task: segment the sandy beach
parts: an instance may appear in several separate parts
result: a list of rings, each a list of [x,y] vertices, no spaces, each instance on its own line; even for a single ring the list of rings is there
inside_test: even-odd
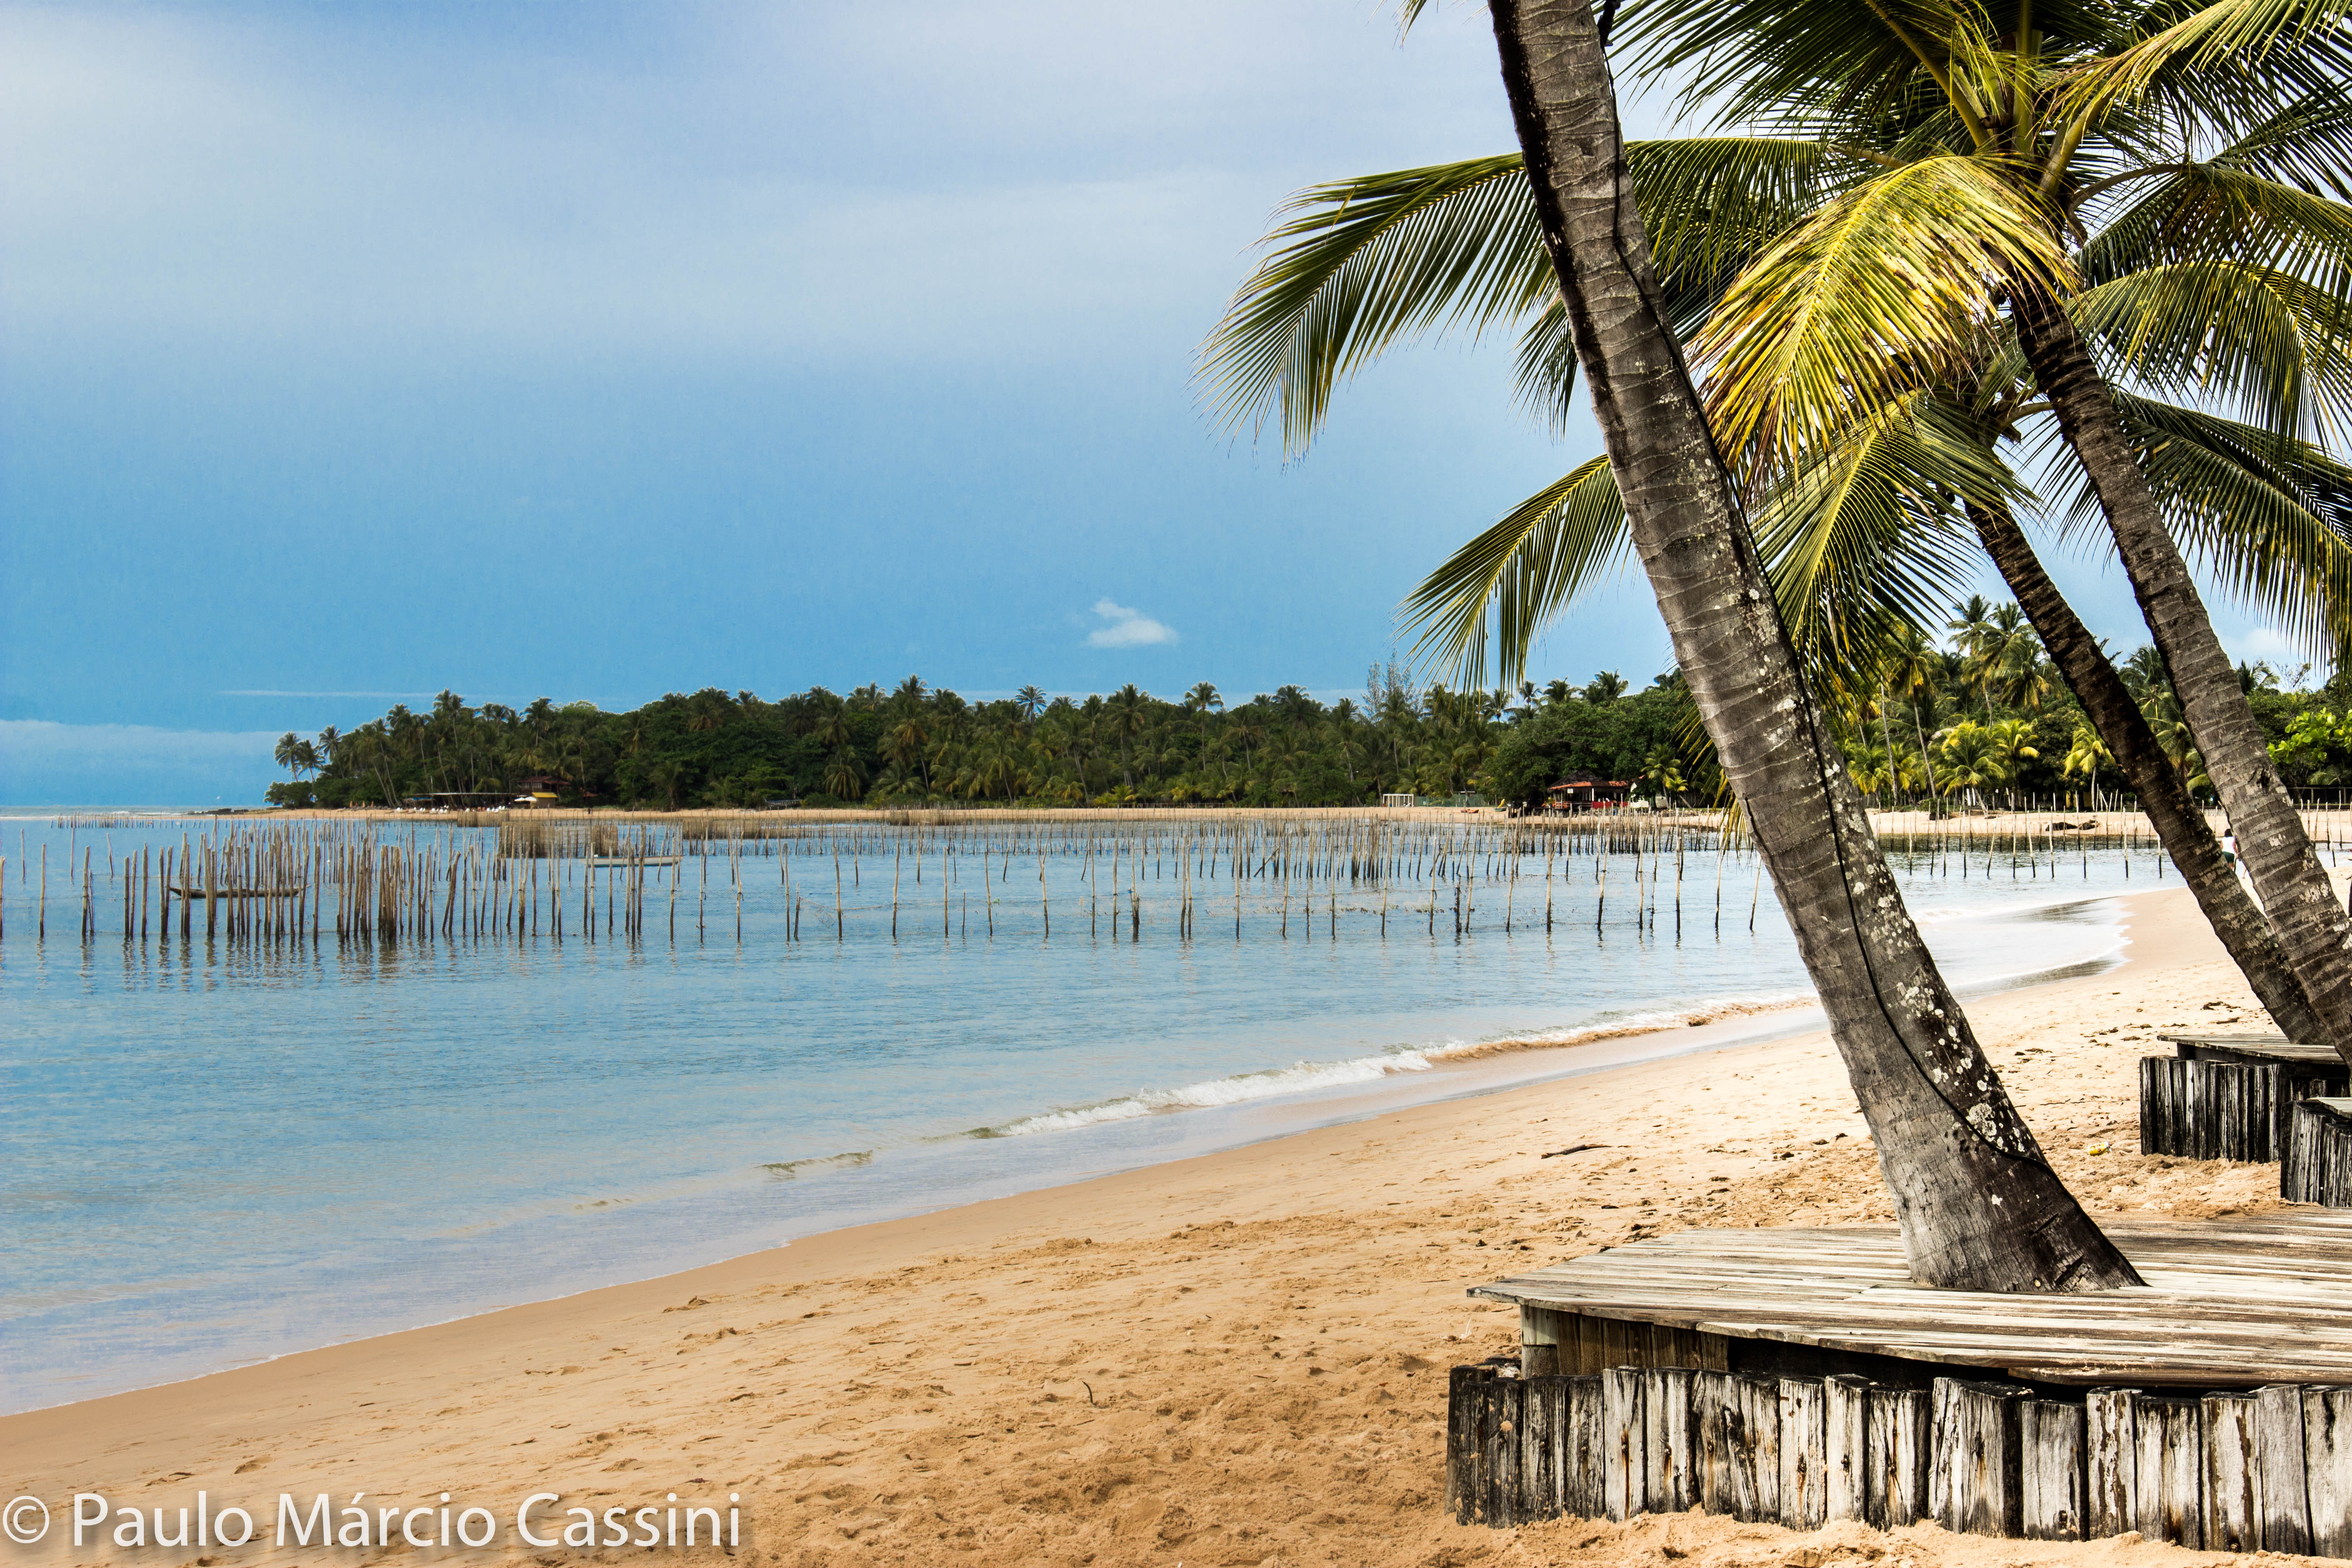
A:
[[[1871,1151],[1832,1047],[1816,1033],[1433,1104],[1181,1163],[815,1237],[700,1270],[305,1353],[191,1382],[0,1419],[0,1484],[48,1500],[58,1527],[12,1562],[221,1563],[312,1560],[319,1552],[269,1545],[280,1493],[376,1510],[490,1508],[500,1531],[472,1560],[553,1563],[637,1550],[528,1545],[512,1529],[518,1504],[546,1492],[535,1529],[553,1540],[570,1508],[737,1507],[738,1543],[662,1553],[772,1563],[1414,1563],[1978,1564],[2230,1561],[2130,1540],[2065,1545],[1839,1527],[1811,1536],[1692,1514],[1619,1525],[1566,1521],[1511,1532],[1459,1527],[1440,1516],[1445,1367],[1515,1346],[1513,1315],[1463,1293],[1493,1275],[1678,1228],[1884,1222],[1889,1215]],[[2124,968],[1971,1002],[1977,1031],[2067,1183],[2096,1212],[2206,1216],[2274,1207],[2275,1169],[2137,1155],[2133,1064],[2163,1028],[2269,1026],[2179,888],[2132,896]],[[259,1523],[244,1548],[70,1546],[66,1499],[96,1492],[112,1508],[192,1508],[201,1489],[211,1509],[242,1505]],[[391,1545],[338,1551],[343,1560],[459,1554],[401,1543],[394,1521]]]

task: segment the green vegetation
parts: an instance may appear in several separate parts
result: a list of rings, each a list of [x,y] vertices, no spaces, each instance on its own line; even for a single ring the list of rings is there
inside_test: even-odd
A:
[[[1388,793],[1529,803],[1570,773],[1631,782],[1661,799],[1714,800],[1720,783],[1679,674],[1669,672],[1637,691],[1616,671],[1509,692],[1412,689],[1395,667],[1372,670],[1364,697],[1323,703],[1294,685],[1231,707],[1205,682],[1171,702],[1129,687],[1076,700],[1028,688],[1010,698],[976,703],[910,678],[890,691],[866,685],[844,697],[820,688],[776,700],[712,689],[667,697],[622,714],[541,700],[520,710],[443,693],[425,713],[401,707],[351,731],[281,739],[275,755],[295,777],[269,787],[274,805],[373,807],[430,793],[552,791],[564,802],[646,807],[747,806],[782,797],[820,805],[1205,803],[1246,805],[1370,805]],[[1873,692],[1830,694],[1829,711],[1858,784],[1880,801],[1938,795],[1985,803],[2021,795],[2102,796],[2116,785],[2112,763],[2014,607],[1973,598],[1957,606],[1941,645],[1915,636]],[[2294,785],[2352,785],[2352,679],[2310,692],[2284,690],[2265,666],[2241,672],[2283,773]],[[2201,795],[2210,789],[2152,648],[2125,663],[2125,677],[2175,765]]]

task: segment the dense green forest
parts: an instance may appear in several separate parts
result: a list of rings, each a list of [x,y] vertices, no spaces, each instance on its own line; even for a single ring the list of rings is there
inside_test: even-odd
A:
[[[1719,783],[1678,672],[1635,689],[1616,672],[1490,692],[1414,686],[1392,665],[1372,668],[1363,695],[1325,703],[1293,685],[1231,705],[1207,682],[1167,700],[1129,686],[1077,700],[1028,688],[1008,699],[974,702],[910,677],[890,690],[866,685],[842,697],[822,688],[772,700],[714,689],[667,697],[624,713],[541,700],[520,710],[443,693],[425,712],[401,706],[354,730],[280,741],[277,759],[294,776],[269,788],[280,805],[378,806],[431,794],[551,789],[566,804],[646,807],[753,806],[782,798],[826,805],[1208,803],[1249,805],[1369,805],[1389,793],[1528,803],[1572,772],[1624,781],[1659,800],[1709,801]],[[2105,789],[2108,762],[2015,605],[1959,605],[1941,642],[1922,636],[1877,672],[1874,689],[1826,694],[1856,782],[1879,800],[1938,796],[1981,802]],[[2352,784],[2352,682],[2340,676],[2317,690],[2285,690],[2267,666],[2241,670],[2285,777],[2299,787]],[[2125,676],[2176,763],[2202,794],[2200,767],[2152,648],[2126,660]]]

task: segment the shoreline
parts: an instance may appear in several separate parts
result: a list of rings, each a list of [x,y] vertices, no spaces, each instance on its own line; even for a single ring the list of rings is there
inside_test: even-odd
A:
[[[707,1267],[285,1356],[206,1376],[0,1417],[0,1468],[31,1494],[210,1491],[215,1501],[324,1489],[390,1499],[431,1489],[508,1492],[736,1489],[770,1561],[818,1562],[862,1540],[890,1562],[1153,1561],[1232,1559],[1196,1536],[1298,1545],[1319,1527],[1363,1563],[1421,1562],[1437,1546],[1485,1552],[1509,1536],[1451,1526],[1436,1515],[1444,1362],[1477,1360],[1512,1336],[1504,1314],[1465,1300],[1462,1289],[1509,1268],[1493,1247],[1566,1257],[1687,1223],[1846,1224],[1882,1217],[1885,1200],[1834,1054],[1819,1030],[1709,1047],[1420,1104],[1164,1163],[809,1237]],[[2260,1028],[2259,1014],[2179,887],[2121,896],[2128,928],[2122,968],[2001,991],[1969,1005],[1980,1036],[2069,1184],[2088,1205],[2262,1205],[2268,1170],[2085,1153],[2131,1116],[2130,1056],[2168,1022]],[[1033,1497],[1076,1470],[1131,1473],[1065,1542],[1042,1530]],[[1291,1457],[1237,1480],[1233,1447],[1286,1430]],[[950,1549],[957,1528],[988,1539]]]
[[[1438,1102],[1496,1094],[1819,1029],[1822,1012],[1809,991],[1731,994],[1603,1014],[1584,1023],[1396,1044],[1359,1055],[1318,1057],[1025,1110],[1003,1123],[891,1145],[814,1152],[784,1165],[761,1165],[699,1207],[673,1194],[607,1191],[598,1203],[628,1208],[652,1198],[634,1245],[608,1238],[603,1256],[546,1247],[527,1218],[498,1223],[437,1290],[434,1276],[394,1269],[381,1301],[362,1293],[337,1300],[303,1275],[268,1330],[215,1335],[209,1354],[194,1340],[158,1352],[109,1318],[23,1316],[9,1336],[27,1345],[41,1332],[115,1337],[112,1359],[73,1358],[11,1380],[15,1415],[209,1377],[353,1342],[458,1322],[529,1303],[501,1283],[514,1259],[562,1258],[566,1271],[541,1278],[535,1299],[544,1302],[684,1273],[824,1235],[1242,1149]],[[2113,967],[2125,943],[2125,921],[2111,891],[2051,889],[2024,902],[1948,911],[1995,936],[1973,953],[1979,977],[1959,987],[1963,998]],[[2034,948],[2038,921],[2088,910],[2063,956]],[[788,1172],[804,1192],[747,1220],[743,1194]],[[660,1229],[665,1213],[682,1244],[644,1246],[646,1224]],[[191,1319],[191,1301],[166,1299],[163,1321]],[[374,1289],[356,1273],[348,1281],[360,1293]],[[220,1298],[236,1314],[239,1291]]]
[[[1511,816],[1499,805],[1377,805],[1280,806],[1155,805],[1127,806],[929,804],[764,809],[736,806],[651,807],[583,805],[453,811],[355,805],[341,807],[252,805],[215,807],[46,805],[0,806],[0,819],[129,819],[200,823],[308,822],[485,828],[509,821],[633,824],[729,824],[758,826],[765,837],[795,825],[940,827],[1017,826],[1053,823],[1154,825],[1243,821],[1352,821],[1418,826],[1498,826],[1508,823],[1556,831],[1635,830],[1723,831],[1727,814],[1720,807],[1696,806]],[[2154,847],[2158,837],[2145,814],[2137,809],[1972,806],[1935,814],[1916,804],[1867,807],[1866,816],[1882,840],[1902,837],[2049,847],[2085,842],[2103,847],[2123,839]],[[2342,822],[2352,822],[2352,805],[2298,805],[2298,811],[2317,842],[2331,846],[2343,837]],[[2221,832],[2227,822],[2218,806],[2204,808],[2209,823]]]

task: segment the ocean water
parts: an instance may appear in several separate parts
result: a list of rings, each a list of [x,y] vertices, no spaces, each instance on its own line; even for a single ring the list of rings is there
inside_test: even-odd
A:
[[[796,858],[801,940],[788,940],[779,859],[744,859],[743,936],[723,891],[671,939],[659,900],[646,940],[373,942],[229,943],[151,935],[126,944],[104,868],[140,843],[178,846],[184,821],[60,829],[46,817],[0,817],[6,880],[0,962],[0,1410],[26,1409],[205,1373],[304,1348],[692,1267],[830,1229],[1202,1152],[1408,1104],[1691,1048],[1686,1031],[1628,1036],[1640,1024],[1729,1014],[1748,1036],[1809,1026],[1804,977],[1767,885],[1749,930],[1753,862],[1694,851],[1685,862],[1678,933],[1670,894],[1637,916],[1629,856],[1612,857],[1604,908],[1590,856],[1556,867],[1546,931],[1541,860],[1523,861],[1517,892],[1481,881],[1466,932],[1454,931],[1451,891],[1393,888],[1384,935],[1375,891],[1318,889],[1310,918],[1294,892],[1286,935],[1273,885],[1246,887],[1237,938],[1229,881],[1200,883],[1195,934],[1179,938],[1171,858],[1144,858],[1139,940],[1108,916],[1101,860],[1047,859],[1048,936],[1034,863],[929,852],[920,883],[887,834],[845,868],[844,934],[835,938],[831,858]],[[2114,963],[2124,941],[2116,893],[2160,886],[2152,856],[2108,849],[2033,861],[1897,856],[1908,900],[1951,979],[1965,992]],[[68,847],[94,848],[99,937],[79,937],[79,872],[64,873]],[[25,860],[49,844],[47,938],[36,940]],[[893,941],[883,900],[895,872],[905,907]],[[683,868],[688,911],[699,865]]]

